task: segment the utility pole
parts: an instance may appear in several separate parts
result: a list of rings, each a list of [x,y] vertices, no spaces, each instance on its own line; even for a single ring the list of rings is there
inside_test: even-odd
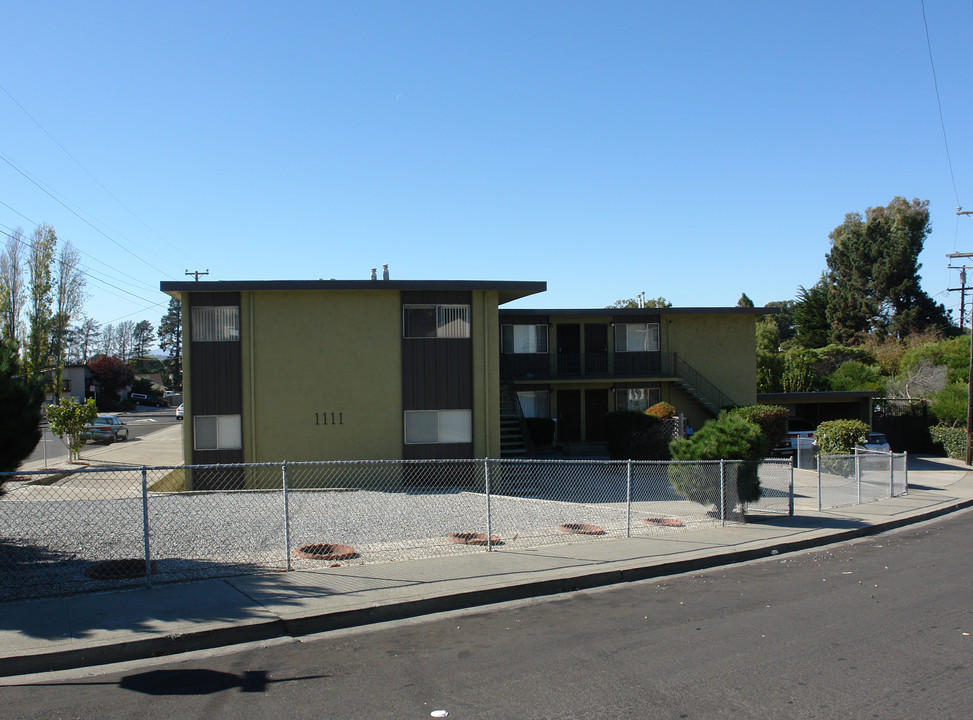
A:
[[[189,271],[188,269],[184,272],[188,276],[194,276],[194,280],[198,283],[200,275],[208,275],[209,273],[208,269],[205,271]]]
[[[973,381],[973,346],[973,321],[971,321],[970,359],[968,381],[967,436],[966,445],[965,462],[968,466],[973,465],[973,436],[971,432],[973,428]],[[973,253],[955,253],[946,256],[950,258],[968,258],[973,257]],[[957,215],[973,216],[973,211],[963,211],[961,206],[956,209]],[[965,265],[961,272],[961,285],[965,296]],[[961,310],[965,309],[965,303],[961,303]]]

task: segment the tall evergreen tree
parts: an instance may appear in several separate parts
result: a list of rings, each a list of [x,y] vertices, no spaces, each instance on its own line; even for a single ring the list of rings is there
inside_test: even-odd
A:
[[[19,347],[22,338],[20,325],[24,299],[23,270],[23,249],[26,245],[23,239],[23,230],[16,227],[9,236],[4,249],[0,256],[0,340],[14,341]]]
[[[27,257],[28,281],[27,289],[28,299],[27,309],[28,325],[24,369],[29,380],[39,379],[50,365],[50,343],[54,322],[52,304],[54,285],[52,268],[56,250],[57,238],[53,228],[48,225],[40,225],[35,229],[29,245]]]
[[[809,289],[802,286],[798,288],[797,300],[794,305],[793,312],[796,342],[803,347],[808,348],[822,347],[828,344],[830,335],[830,326],[827,315],[831,289],[826,276],[823,274],[817,283]]]
[[[44,394],[41,383],[23,377],[18,362],[18,348],[15,341],[9,339],[0,342],[0,439],[0,472],[15,470],[19,465],[35,448],[41,437],[40,420]]]
[[[160,321],[158,332],[158,339],[160,348],[168,351],[168,358],[165,364],[171,377],[171,387],[180,389],[182,385],[182,325],[181,302],[175,298],[171,298],[169,304],[167,312]]]
[[[934,302],[920,287],[918,258],[930,229],[928,201],[896,197],[885,207],[868,207],[864,217],[857,213],[847,214],[844,222],[829,234],[833,246],[826,257],[830,290],[827,312],[831,342],[845,342],[872,332],[886,333],[900,337],[931,328],[948,331],[951,327],[943,305]]]

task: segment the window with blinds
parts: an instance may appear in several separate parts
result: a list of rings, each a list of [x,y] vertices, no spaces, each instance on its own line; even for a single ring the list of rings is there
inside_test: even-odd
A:
[[[207,342],[234,341],[240,341],[240,322],[238,306],[197,306],[192,308],[192,341]]]
[[[470,338],[470,305],[406,305],[403,309],[403,330],[405,338]]]

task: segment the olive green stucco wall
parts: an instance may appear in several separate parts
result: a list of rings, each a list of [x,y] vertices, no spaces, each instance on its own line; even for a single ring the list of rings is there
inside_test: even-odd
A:
[[[401,320],[399,293],[378,290],[313,292],[291,291],[244,292],[241,298],[241,326],[244,386],[243,423],[245,462],[261,462],[344,459],[394,459],[402,457]]]
[[[756,403],[756,372],[755,315],[727,314],[683,314],[662,316],[660,331],[663,350],[676,353],[740,406]]]

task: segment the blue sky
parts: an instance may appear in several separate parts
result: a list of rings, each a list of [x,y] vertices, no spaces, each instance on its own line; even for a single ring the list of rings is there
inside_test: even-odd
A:
[[[824,269],[829,233],[848,213],[887,203],[896,195],[930,200],[934,228],[921,258],[924,290],[949,307],[959,308],[958,273],[947,270],[947,252],[973,252],[973,219],[955,215],[957,203],[973,209],[973,11],[969,2],[929,0],[925,11],[943,114],[941,123],[920,0],[765,2],[390,2],[16,3],[0,4],[6,31],[0,49],[0,231],[49,223],[81,252],[89,277],[85,312],[103,323],[147,319],[157,326],[169,299],[158,291],[160,280],[186,280],[185,270],[209,270],[208,280],[367,279],[370,268],[388,263],[394,279],[545,280],[549,290],[513,307],[601,307],[643,291],[681,306],[729,306],[745,291],[757,304],[795,298],[799,286],[813,286]]]

